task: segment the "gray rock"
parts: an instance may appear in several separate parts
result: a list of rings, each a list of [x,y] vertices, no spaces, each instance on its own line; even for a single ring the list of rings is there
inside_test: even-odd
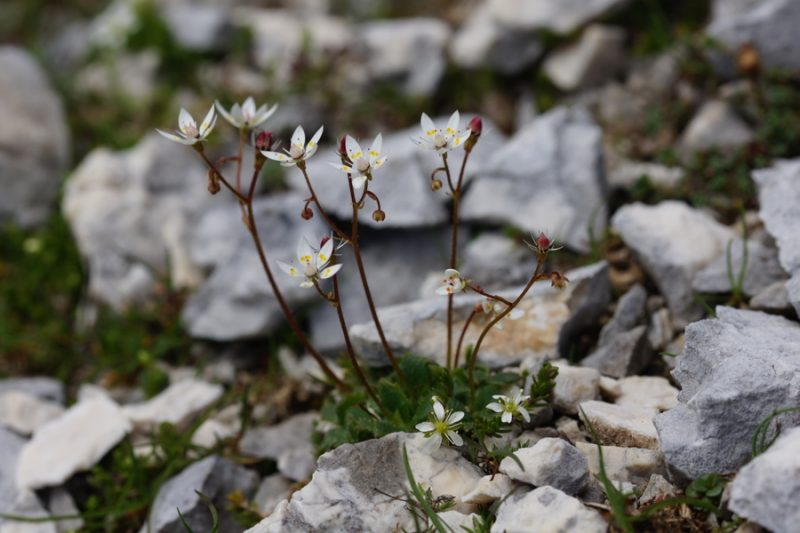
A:
[[[552,394],[552,403],[554,408],[565,413],[575,415],[578,411],[578,405],[584,401],[596,399],[598,395],[600,375],[596,369],[571,366],[567,364],[556,362],[559,371],[555,387]]]
[[[655,421],[664,454],[673,477],[679,480],[694,479],[708,472],[726,472],[736,470],[750,458],[752,434],[760,422],[777,408],[797,404],[800,397],[800,355],[796,349],[800,340],[800,325],[784,318],[759,312],[717,307],[717,318],[700,321],[687,326],[685,349],[679,357],[673,375],[681,386],[678,406],[657,416]],[[781,419],[784,426],[800,423],[800,414],[785,414]]]
[[[18,490],[15,482],[16,472],[15,474],[16,466],[20,452],[25,444],[26,439],[13,432],[3,427],[0,427],[0,509],[10,509],[15,503],[18,497]],[[0,526],[4,526],[6,523],[4,519],[0,518]]]
[[[653,424],[653,418],[657,411],[653,409],[639,406],[624,406],[612,404],[606,402],[590,400],[580,404],[580,419],[588,426],[587,420],[591,423],[603,443],[624,447],[637,447],[655,450],[659,449],[658,435]]]
[[[151,430],[163,423],[167,423],[181,427],[185,425],[197,414],[207,408],[222,396],[224,390],[222,386],[194,379],[187,379],[173,384],[154,397],[142,403],[127,405],[123,407],[123,413],[131,422],[134,427],[139,430]]]
[[[385,164],[374,175],[370,188],[381,200],[382,209],[387,215],[383,222],[375,222],[371,216],[374,206],[371,200],[367,200],[368,207],[360,211],[360,222],[364,225],[381,229],[429,227],[450,221],[445,205],[450,201],[441,191],[435,193],[431,191],[431,172],[442,164],[439,156],[414,144],[410,139],[421,134],[419,126],[409,128],[383,136],[383,152],[388,158]],[[350,221],[352,214],[352,205],[345,174],[328,164],[340,162],[336,148],[322,149],[308,163],[308,171],[312,184],[326,211],[334,217]],[[494,153],[503,145],[505,138],[493,125],[484,119],[484,132],[471,155],[465,173],[465,181],[482,172]],[[308,193],[304,178],[299,171],[293,169],[288,174],[289,185],[305,197]],[[459,169],[464,152],[454,150],[449,155],[451,169]],[[446,124],[447,116],[432,119],[438,124]],[[473,117],[466,115],[462,117],[462,128]],[[371,138],[360,140],[366,144],[372,142]]]
[[[601,25],[597,24],[586,28],[578,41],[554,52],[548,56],[543,65],[544,71],[553,83],[562,90],[570,91],[584,89],[597,86],[613,78],[625,66],[625,30],[621,28]]]
[[[406,93],[413,95],[432,95],[446,69],[445,48],[451,32],[447,24],[436,18],[410,18],[404,19],[375,21],[362,24],[358,31],[360,41],[366,50],[368,71],[374,79],[397,79]]]
[[[536,486],[550,486],[560,490],[567,494],[574,495],[582,491],[589,480],[589,472],[586,458],[573,446],[562,439],[554,438],[543,438],[531,447],[518,449],[513,453],[522,464],[523,468],[511,457],[504,458],[500,465],[500,471],[512,479]]]
[[[652,185],[660,189],[670,190],[677,186],[684,177],[684,171],[679,167],[669,167],[656,163],[627,160],[606,150],[606,169],[609,187],[629,190],[642,178],[646,178]]]
[[[796,504],[800,496],[800,456],[797,452],[800,447],[800,428],[794,428],[783,433],[767,451],[758,456],[740,470],[733,482],[729,507],[737,514],[761,525],[776,533],[792,533],[800,522],[800,509]]]
[[[460,67],[469,69],[482,68],[489,68],[504,74],[516,74],[528,67],[540,57],[544,49],[540,39],[535,32],[506,28],[492,18],[489,5],[484,3],[477,6],[452,38],[449,47],[450,56],[455,64]]]
[[[605,229],[606,217],[603,201],[605,190],[602,161],[601,132],[584,109],[560,107],[548,112],[520,130],[489,159],[481,174],[464,194],[461,217],[466,221],[497,224],[510,224],[529,231],[547,230],[551,236],[576,250],[585,252],[589,250],[589,228],[598,236]]]
[[[605,533],[608,528],[606,522],[599,513],[584,506],[581,501],[564,493],[556,488],[544,486],[529,492],[517,491],[501,503],[497,510],[497,518],[491,529],[491,533],[505,533],[529,531],[534,524],[537,531],[556,531],[566,533]]]
[[[783,313],[791,311],[793,308],[790,301],[785,281],[779,281],[768,286],[750,299],[749,303],[749,307],[754,310],[758,310],[776,313]]]
[[[164,21],[178,44],[187,49],[197,51],[217,51],[224,50],[231,37],[229,13],[227,8],[218,5],[187,1],[180,1],[176,2],[168,2],[161,11]]]
[[[546,29],[559,34],[568,34],[585,24],[610,12],[626,4],[628,0],[572,0],[568,1],[554,0],[489,0],[488,4],[493,17],[506,27],[521,29]]]
[[[434,271],[439,277],[448,260],[447,256],[450,243],[450,230],[445,228],[398,232],[360,232],[362,257],[375,304],[380,307],[404,303],[418,299],[420,295],[419,282]],[[344,249],[341,258],[343,267],[338,276],[343,311],[349,325],[372,321],[361,281],[351,249]],[[330,305],[321,305],[311,312],[311,338],[317,350],[332,351],[344,347],[342,333],[337,314]],[[414,261],[408,261],[409,249],[414,249]],[[460,236],[465,236],[465,232],[460,232]]]
[[[47,503],[47,509],[52,516],[75,516],[81,514],[71,495],[64,487],[59,487],[50,491]],[[57,533],[70,533],[76,531],[80,531],[84,526],[84,522],[81,517],[55,521],[54,523]]]
[[[148,106],[155,96],[158,89],[158,70],[161,63],[161,56],[155,50],[146,50],[135,54],[118,53],[113,62],[90,63],[80,70],[75,77],[75,89],[88,97],[115,98],[126,98],[136,105],[143,106]]]
[[[70,161],[70,138],[60,99],[51,87],[44,72],[31,55],[22,49],[12,46],[2,46],[0,50],[0,92],[3,96],[0,106],[4,126],[0,127],[0,186],[3,192],[0,196],[0,223],[10,221],[28,228],[42,224],[53,210],[63,175],[66,171]]]
[[[434,497],[449,495],[454,497],[457,511],[468,512],[469,508],[462,501],[462,497],[469,492],[483,475],[479,469],[461,457],[460,452],[446,447],[430,452],[426,450],[427,440],[420,434],[393,433],[382,438],[342,446],[321,456],[311,482],[293,494],[291,500],[282,502],[269,517],[248,531],[250,533],[290,533],[312,531],[326,532],[343,531],[359,533],[413,529],[415,522],[405,506],[404,498],[409,488],[403,465],[403,445],[408,449],[409,462],[417,482],[431,489]],[[393,499],[385,494],[399,497]]]
[[[744,276],[741,289],[745,296],[754,296],[772,285],[779,282],[785,282],[787,276],[779,263],[777,250],[773,247],[765,245],[754,239],[748,240],[746,245],[747,251],[747,260],[745,264],[744,251],[745,245],[741,239],[736,239],[730,245],[730,263],[731,267],[729,272],[727,251],[696,274],[693,280],[693,289],[698,292],[707,293],[726,293],[731,292],[731,278],[737,283],[742,269],[744,267]]]
[[[191,465],[180,473],[166,481],[160,489],[150,510],[149,521],[150,528],[143,527],[142,532],[163,533],[182,533],[186,531],[180,520],[176,509],[180,510],[186,522],[193,531],[211,531],[212,518],[207,505],[195,491],[198,491],[210,499],[219,513],[219,533],[239,533],[242,529],[228,510],[227,496],[236,491],[240,491],[246,498],[250,498],[258,486],[259,478],[256,473],[219,456],[210,456]]]
[[[268,283],[250,236],[242,224],[240,208],[231,204],[210,207],[192,227],[188,240],[191,260],[212,273],[189,299],[182,310],[182,319],[191,335],[221,341],[257,336],[268,332],[283,323],[283,315]],[[276,261],[295,261],[296,245],[304,235],[314,241],[328,234],[318,217],[305,222],[298,216],[303,204],[302,196],[290,193],[279,193],[254,201],[254,213],[267,254],[269,265],[277,283],[290,306],[313,300],[317,296],[313,290],[300,288],[296,280],[284,274],[277,266]]]
[[[49,421],[60,416],[64,410],[61,404],[41,399],[31,393],[15,390],[0,393],[0,423],[13,430],[23,435],[29,435]]]
[[[260,512],[266,515],[271,513],[280,502],[288,498],[291,490],[292,482],[281,474],[273,474],[264,478],[260,484],[253,499],[253,503]]]
[[[194,287],[202,280],[202,273],[188,255],[187,231],[194,225],[194,218],[208,208],[211,198],[207,191],[206,170],[195,153],[185,147],[152,133],[131,149],[117,152],[99,148],[90,153],[74,172],[66,185],[62,208],[76,238],[80,252],[87,259],[89,271],[89,290],[93,297],[117,309],[148,301],[153,295],[158,277],[169,274],[173,285],[180,288]]]
[[[570,280],[565,289],[556,289],[544,284],[536,285],[518,307],[526,313],[516,321],[505,320],[503,330],[494,329],[487,335],[478,357],[482,363],[496,367],[509,365],[529,357],[540,360],[554,358],[562,338],[569,335],[564,328],[570,332],[581,331],[582,324],[597,319],[602,311],[596,304],[604,299],[597,294],[602,292],[607,301],[609,288],[606,263],[599,263],[565,273]],[[447,298],[439,297],[383,308],[378,311],[388,342],[396,353],[410,352],[443,363],[445,355]],[[356,350],[369,365],[378,366],[388,364],[374,325],[370,323],[352,325],[350,331]],[[471,293],[454,298],[454,331],[459,335],[468,314],[483,297]],[[471,324],[465,336],[464,346],[475,342],[485,323],[476,318]],[[501,296],[513,299],[522,291],[520,287],[499,292]]]
[[[101,396],[97,396],[82,401],[69,408],[63,415],[49,422],[38,429],[31,440],[27,442],[20,453],[16,469],[16,482],[19,488],[34,489],[43,487],[60,485],[75,473],[92,467],[131,430],[130,424],[117,404]],[[69,447],[62,444],[69,443]]]
[[[570,316],[560,329],[558,343],[558,352],[561,358],[570,359],[574,354],[575,339],[579,338],[586,333],[594,331],[600,319],[607,312],[611,299],[611,283],[608,268],[606,261],[602,261],[567,273],[570,280],[574,280],[571,276],[579,275],[589,281],[577,285],[574,295],[569,304]]]
[[[606,324],[601,331],[597,347],[594,352],[580,362],[584,366],[595,368],[605,375],[619,378],[628,375],[637,373],[646,366],[652,353],[646,333],[646,312],[647,294],[643,286],[637,284],[630,289],[620,298],[611,321]]]
[[[0,395],[10,391],[18,391],[28,393],[43,399],[63,404],[65,395],[65,392],[63,383],[55,379],[47,377],[19,377],[0,380]]]
[[[278,82],[287,82],[291,75],[291,67],[298,56],[304,50],[309,53],[312,59],[319,59],[329,52],[337,52],[345,50],[352,46],[354,37],[353,30],[342,19],[314,13],[301,16],[289,10],[279,9],[265,9],[247,6],[233,8],[231,15],[231,22],[234,28],[248,28],[253,34],[253,57],[258,66],[273,72]]]
[[[714,100],[705,103],[697,112],[687,126],[678,142],[679,149],[686,155],[696,152],[716,148],[721,150],[730,151],[745,145],[752,141],[754,137],[754,133],[750,126],[737,116],[726,102]]]
[[[702,315],[702,308],[693,300],[692,281],[695,273],[719,257],[734,234],[731,230],[720,224],[704,213],[677,201],[665,201],[653,207],[638,203],[626,205],[618,210],[612,219],[612,226],[633,251],[666,300],[671,313],[675,327],[682,327]]]
[[[482,233],[467,243],[463,250],[461,271],[470,272],[470,277],[476,280],[485,290],[500,290],[509,286],[525,283],[535,268],[536,258],[525,245],[498,232],[487,232]]]
[[[712,20],[705,32],[728,49],[727,57],[714,56],[716,67],[726,73],[735,73],[735,54],[742,45],[749,43],[758,51],[762,64],[769,69],[783,69],[793,71],[800,69],[800,44],[795,37],[795,31],[800,21],[800,5],[793,0],[765,0],[760,2],[750,1],[728,2],[716,1]],[[721,8],[725,4],[733,4],[733,8]]]
[[[755,171],[752,175],[758,189],[760,206],[759,215],[764,222],[766,229],[775,239],[779,252],[778,258],[783,269],[792,276],[792,281],[786,284],[788,299],[800,315],[800,236],[796,230],[800,217],[797,208],[800,197],[800,187],[797,182],[800,177],[800,159],[785,161],[779,161],[772,167]]]
[[[666,468],[662,455],[657,451],[643,448],[602,445],[602,449],[605,471],[611,481],[622,484],[629,483],[638,487],[644,486],[653,474],[666,475]],[[586,442],[576,442],[575,445],[588,461],[589,470],[594,477],[600,473],[599,462],[599,453],[597,444]]]
[[[239,443],[239,450],[242,454],[260,459],[268,458],[276,461],[278,469],[287,478],[297,481],[305,480],[313,473],[316,463],[316,456],[311,440],[313,429],[320,416],[315,411],[293,416],[278,424],[267,427],[257,427],[248,429]]]
[[[679,494],[679,490],[660,474],[652,474],[646,485],[644,490],[637,501],[637,506],[641,507]]]

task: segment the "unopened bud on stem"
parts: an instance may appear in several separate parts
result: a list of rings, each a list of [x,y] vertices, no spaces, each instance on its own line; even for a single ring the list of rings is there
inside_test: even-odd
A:
[[[372,214],[372,218],[377,222],[381,222],[385,220],[385,212],[380,209],[376,209]]]
[[[257,150],[266,150],[268,151],[272,149],[273,141],[273,136],[272,132],[261,131],[256,135],[254,145]]]
[[[443,183],[440,179],[436,178],[433,178],[431,182],[431,190],[433,191],[437,191],[442,188],[443,184]]]
[[[301,217],[306,220],[313,218],[314,214],[312,210],[306,205],[301,212]]]
[[[474,147],[477,143],[481,135],[482,131],[482,120],[480,116],[474,116],[469,122],[468,127],[471,133],[469,137],[465,142],[464,147],[465,151],[470,152]]]

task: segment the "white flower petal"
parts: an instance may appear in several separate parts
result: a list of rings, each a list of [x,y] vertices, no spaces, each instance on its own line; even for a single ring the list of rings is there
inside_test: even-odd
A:
[[[216,121],[215,111],[215,107],[216,106],[212,105],[203,120],[199,128],[199,134],[201,138],[204,138],[210,133],[214,126]]]
[[[291,146],[298,146],[303,147],[305,144],[305,133],[302,126],[298,126],[293,133],[291,140]]]
[[[447,136],[451,136],[455,135],[458,129],[460,120],[460,115],[458,110],[455,110],[448,121],[446,132]]]
[[[455,424],[461,421],[464,417],[465,413],[462,411],[456,411],[452,413],[447,417],[446,423],[450,425]]]
[[[312,281],[307,280],[302,282],[301,282],[299,286],[303,288],[312,288],[314,285]]]
[[[244,117],[251,120],[256,116],[256,107],[254,99],[250,95],[245,101],[242,106],[242,112]]]
[[[347,135],[345,139],[345,147],[348,157],[354,164],[357,159],[363,156],[363,152],[361,147],[359,143],[351,136]]]
[[[433,404],[433,412],[437,420],[442,421],[445,417],[445,410],[443,404],[436,400]]]
[[[325,126],[321,126],[314,134],[311,139],[308,143],[306,147],[306,152],[311,152],[306,156],[309,157],[317,150],[319,142],[323,133],[324,127]]]
[[[499,413],[503,411],[503,409],[504,409],[502,405],[496,402],[492,402],[492,403],[486,405],[486,408],[492,411]]]
[[[324,266],[331,259],[333,251],[334,243],[333,239],[329,238],[325,243],[317,254],[316,259],[316,265],[318,269]]]
[[[445,274],[447,278],[461,278],[459,271],[449,268],[445,270]]]
[[[526,423],[530,423],[530,416],[528,410],[523,407],[519,407],[518,410],[521,416],[522,416]]]
[[[502,415],[501,416],[501,421],[504,423],[511,423],[513,417],[512,413],[508,411],[504,411]]]
[[[188,139],[184,137],[168,132],[158,129],[155,130],[164,137],[172,141],[178,142],[184,144],[190,145],[195,143],[197,141],[194,139]]]
[[[318,275],[322,279],[327,279],[333,276],[342,268],[343,264],[337,264],[326,268],[322,270],[322,272]]]
[[[427,114],[423,112],[421,116],[421,122],[420,120],[422,130],[426,136],[432,138],[435,134],[437,130],[435,125],[431,119]]]
[[[376,170],[380,168],[387,160],[387,156],[384,156],[379,158],[372,162],[371,161],[371,166],[373,170]]]
[[[296,277],[299,273],[298,269],[292,265],[288,263],[278,260],[277,263],[280,269],[292,277]]]
[[[442,441],[442,436],[438,433],[434,433],[430,436],[429,441],[430,439],[430,445],[432,449],[437,449],[441,447]]]
[[[215,105],[218,111],[223,117],[226,121],[235,127],[239,127],[240,126],[234,119],[231,115],[221,104],[217,99]]]
[[[371,145],[369,150],[370,162],[371,164],[380,157],[381,152],[382,148],[382,134],[380,133],[376,135],[376,136]]]
[[[455,431],[449,430],[448,430],[446,434],[447,437],[450,442],[455,446],[462,446],[463,444],[463,440]]]
[[[253,120],[252,127],[258,126],[264,122],[272,116],[276,111],[279,105],[275,104],[270,108],[268,110],[266,105],[263,105],[259,110],[255,119]]]
[[[178,122],[180,131],[185,133],[187,129],[194,129],[197,127],[194,119],[190,113],[185,109],[181,108],[179,113],[179,117]]]
[[[429,421],[425,421],[418,424],[414,427],[419,431],[422,432],[430,432],[434,430],[435,428],[434,424]]]
[[[272,160],[277,161],[282,163],[290,161],[290,158],[285,154],[277,152],[271,151],[260,151],[264,156]]]
[[[305,237],[304,237],[299,240],[298,245],[296,252],[298,260],[301,264],[308,265],[312,264],[315,255],[313,249],[311,245]]]
[[[452,294],[453,294],[453,290],[451,286],[447,285],[439,287],[435,290],[436,294],[441,295],[448,296]]]
[[[367,181],[367,177],[364,175],[359,175],[352,178],[352,182],[354,190],[358,190],[363,187],[366,181]]]

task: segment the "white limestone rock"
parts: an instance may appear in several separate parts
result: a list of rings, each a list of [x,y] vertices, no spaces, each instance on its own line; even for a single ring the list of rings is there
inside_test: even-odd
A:
[[[501,503],[497,510],[497,518],[491,529],[491,533],[523,533],[531,530],[534,525],[537,531],[547,531],[569,533],[606,533],[608,525],[599,513],[584,506],[581,501],[549,486],[543,486],[526,493],[518,491]]]
[[[512,479],[536,486],[550,486],[572,495],[579,493],[584,489],[589,480],[589,472],[586,458],[572,445],[562,439],[554,438],[543,438],[531,447],[519,449],[513,453],[522,464],[523,469],[512,456],[503,459],[500,465],[500,471]]]
[[[705,103],[697,112],[687,126],[678,143],[679,148],[684,154],[716,148],[721,150],[730,151],[745,145],[752,141],[755,135],[751,127],[740,118],[736,114],[726,102],[714,100]]]
[[[649,449],[630,447],[625,447],[602,445],[602,451],[606,473],[612,481],[620,483],[629,483],[635,486],[644,486],[653,474],[666,475],[667,473],[663,457],[659,452]],[[575,445],[582,454],[586,457],[590,473],[594,476],[599,475],[599,452],[596,444],[587,442],[576,442]]]
[[[559,34],[568,34],[594,19],[602,16],[626,4],[629,0],[488,0],[492,16],[502,24],[510,28],[531,30],[536,29],[546,29]]]
[[[462,497],[463,503],[482,505],[491,503],[508,495],[513,490],[514,485],[510,477],[502,473],[498,473],[493,475],[486,475],[479,479],[473,489]]]
[[[662,411],[675,407],[678,403],[678,390],[670,384],[668,379],[658,376],[629,376],[617,381],[614,394],[612,394],[615,404],[625,407],[644,408]]]
[[[393,433],[382,438],[342,446],[321,456],[311,482],[293,494],[291,500],[282,502],[268,518],[247,531],[251,533],[297,533],[311,531],[327,532],[342,531],[361,533],[415,528],[413,519],[402,500],[384,496],[381,492],[404,498],[409,489],[403,465],[403,445],[407,447],[410,465],[417,482],[431,488],[434,497],[449,495],[455,497],[456,511],[471,512],[471,507],[463,502],[463,498],[475,485],[483,474],[477,467],[463,459],[457,451],[443,447],[429,454],[427,440],[420,434]]]
[[[60,485],[75,473],[92,467],[131,430],[131,424],[117,404],[101,396],[97,396],[80,402],[71,407],[61,416],[40,427],[20,453],[16,471],[17,485],[21,488],[32,489]],[[69,442],[69,446],[62,445]]]
[[[552,402],[555,409],[568,414],[577,414],[579,404],[584,401],[596,399],[598,395],[600,375],[597,369],[571,366],[563,362],[556,362],[555,365],[559,371],[555,387],[552,394]]]
[[[58,417],[64,412],[64,408],[58,403],[42,399],[30,393],[17,390],[10,390],[6,392],[0,392],[0,424],[5,426],[23,435],[30,435],[37,429],[49,421]]]
[[[592,425],[604,443],[625,447],[639,447],[655,450],[659,449],[658,436],[653,421],[653,416],[657,413],[654,409],[631,406],[621,406],[600,401],[587,401],[580,404],[580,418],[585,424],[587,419]]]
[[[706,214],[678,201],[665,201],[653,206],[636,203],[627,205],[618,210],[612,218],[612,226],[634,252],[644,268],[654,281],[665,298],[673,318],[675,327],[681,327],[701,316],[702,308],[693,300],[692,281],[695,273],[716,259],[725,249],[729,240],[735,237],[733,231],[717,222]]]
[[[261,459],[268,458],[276,461],[278,469],[285,476],[296,481],[306,480],[313,472],[316,465],[316,456],[311,440],[314,425],[319,419],[319,414],[315,412],[309,412],[290,417],[278,424],[267,427],[257,427],[248,429],[239,443],[239,451],[245,455]]]
[[[562,90],[569,91],[584,89],[600,85],[613,77],[625,66],[625,29],[596,24],[585,29],[577,42],[555,51],[547,57],[543,65],[544,71],[553,83]]]
[[[222,386],[194,379],[187,379],[173,384],[153,398],[141,403],[123,406],[123,413],[130,420],[134,427],[140,430],[149,430],[163,423],[181,426],[190,421],[194,416],[208,407],[221,397],[224,391]]]

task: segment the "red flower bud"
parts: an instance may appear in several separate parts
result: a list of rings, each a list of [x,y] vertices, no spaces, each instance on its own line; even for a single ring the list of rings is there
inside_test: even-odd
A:
[[[338,148],[339,154],[343,157],[347,157],[346,140],[346,135],[344,135],[340,138]]]
[[[271,150],[273,142],[273,136],[271,132],[260,131],[257,135],[255,139],[255,145],[256,149],[261,150]]]
[[[537,238],[536,243],[539,249],[543,251],[548,251],[552,244],[552,241],[542,232],[540,232]]]
[[[468,128],[472,131],[472,135],[479,136],[482,132],[482,120],[480,116],[475,116],[469,121]]]

